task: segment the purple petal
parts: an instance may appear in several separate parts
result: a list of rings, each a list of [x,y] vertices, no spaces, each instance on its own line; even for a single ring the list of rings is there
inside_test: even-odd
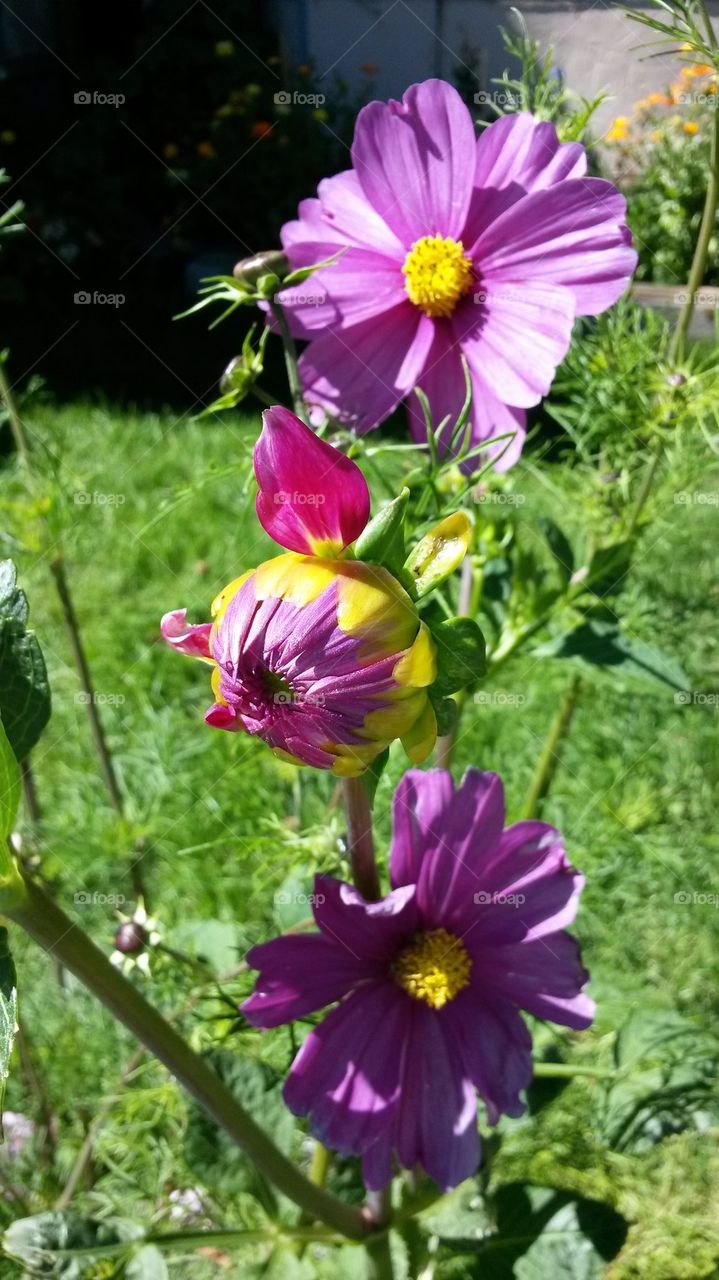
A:
[[[480,1152],[474,1091],[459,1062],[453,1033],[445,1020],[423,1003],[412,1001],[410,1029],[405,1048],[402,1086],[394,1124],[397,1155],[402,1165],[409,1169],[418,1165],[444,1190],[450,1190],[475,1172],[479,1164]]]
[[[529,192],[547,188],[567,179],[582,177],[586,170],[586,152],[580,143],[560,143],[554,126],[547,122],[541,122],[529,113],[521,112],[503,116],[481,132],[477,141],[475,182],[465,235],[465,244],[470,245],[499,215]]]
[[[417,872],[417,905],[423,924],[429,927],[443,927],[463,933],[477,918],[476,894],[484,888],[484,868],[494,855],[501,839],[504,817],[504,797],[501,779],[495,774],[468,769],[459,788],[453,791],[450,776],[442,771],[408,771],[394,794],[394,833],[392,851],[392,869],[393,883],[410,869]],[[428,792],[428,800],[422,808],[422,792]]]
[[[247,963],[260,971],[253,994],[241,1005],[241,1011],[253,1025],[265,1028],[281,1025],[320,1009],[338,1000],[368,976],[368,965],[347,949],[323,935],[287,936],[253,947],[247,955]]]
[[[317,875],[315,882],[313,915],[319,928],[339,946],[347,949],[351,954],[364,961],[388,965],[405,942],[412,937],[416,929],[417,917],[414,901],[415,891],[414,884],[396,889],[377,902],[367,902],[354,887],[328,875]]]
[[[470,112],[455,89],[444,81],[430,80],[409,88],[401,101],[373,102],[364,107],[358,116],[352,150],[353,165],[366,197],[407,249],[420,237],[439,235],[459,239],[463,232],[471,197],[475,166],[475,134]]]
[[[379,316],[406,301],[405,281],[399,264],[385,256],[367,249],[347,248],[334,264],[318,271],[301,284],[282,290],[277,299],[289,314],[293,335],[305,339],[329,327],[345,327]],[[328,248],[309,243],[293,247],[290,257],[293,269],[312,264],[328,256]]]
[[[522,1114],[525,1107],[519,1095],[532,1081],[531,1037],[521,1017],[507,1000],[493,997],[472,985],[444,1007],[442,1015],[447,1034],[451,1035],[464,1073],[478,1091],[486,1106],[490,1123],[495,1124],[502,1113],[515,1117]]]
[[[325,1144],[345,1154],[360,1154],[371,1147],[386,1130],[400,1087],[400,1073],[408,1019],[408,1002],[394,983],[370,983],[351,994],[309,1034],[293,1064],[285,1085],[284,1098],[293,1113],[309,1115],[311,1128]]]
[[[574,919],[585,879],[568,863],[560,832],[544,823],[527,820],[505,830],[494,858],[482,870],[476,909],[475,930],[465,938],[469,946],[500,945],[537,939],[566,928]]]
[[[564,932],[550,933],[535,941],[488,949],[486,958],[477,957],[478,974],[491,990],[501,993],[515,1005],[539,1018],[580,1030],[591,1025],[595,1010],[594,1002],[583,991],[589,975],[582,965],[579,945],[572,936]]]
[[[209,639],[212,623],[193,625],[186,622],[187,609],[179,609],[165,614],[161,621],[161,633],[165,641],[179,652],[194,657],[211,661],[211,656],[209,648]]]
[[[471,249],[471,255],[478,267],[484,285],[505,283],[545,282],[570,288],[574,296],[577,314],[597,314],[611,305],[626,290],[637,259],[626,224],[626,201],[611,183],[602,179],[588,178],[563,182],[554,187],[527,195],[496,219],[480,236]]]
[[[281,545],[295,552],[326,555],[337,554],[357,538],[369,519],[370,497],[365,479],[357,465],[338,450],[319,438],[290,411],[280,406],[263,412],[263,430],[254,451],[254,466],[259,488],[256,505],[258,517],[265,531]]]
[[[418,383],[432,341],[434,324],[426,315],[407,301],[377,318],[363,321],[341,331],[330,331],[314,339],[300,358],[299,366],[303,387],[308,401],[319,404],[360,432],[368,431],[388,416],[407,392]]]

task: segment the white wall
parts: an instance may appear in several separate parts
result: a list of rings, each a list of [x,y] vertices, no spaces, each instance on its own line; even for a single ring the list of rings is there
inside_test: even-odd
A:
[[[368,83],[360,67],[364,62],[377,64],[373,97],[399,97],[409,84],[435,74],[452,79],[458,70],[472,71],[470,49],[479,57],[478,90],[491,88],[488,81],[503,71],[506,61],[497,28],[512,21],[507,0],[271,0],[271,8],[290,62],[312,61],[318,79],[329,84],[339,74],[357,91]],[[614,96],[597,117],[599,127],[606,126],[615,115],[627,113],[635,100],[675,79],[678,63],[671,57],[645,59],[648,51],[635,48],[655,34],[633,22],[609,0],[543,0],[519,0],[531,35],[545,46],[552,44],[568,85],[588,98],[604,88]],[[719,0],[712,0],[710,8],[715,17],[719,15]]]

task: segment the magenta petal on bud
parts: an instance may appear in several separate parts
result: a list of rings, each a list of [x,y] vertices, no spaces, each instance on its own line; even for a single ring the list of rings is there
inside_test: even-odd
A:
[[[209,637],[212,623],[207,623],[196,625],[188,624],[186,620],[186,609],[179,609],[165,614],[161,621],[161,633],[165,641],[175,649],[189,656],[211,660],[209,649]]]
[[[338,450],[321,439],[293,413],[281,407],[273,407],[263,413],[263,430],[254,451],[254,468],[259,487],[256,505],[257,515],[265,531],[281,546],[299,553],[332,556],[339,553],[359,536],[369,519],[370,499],[367,484],[358,466]]]

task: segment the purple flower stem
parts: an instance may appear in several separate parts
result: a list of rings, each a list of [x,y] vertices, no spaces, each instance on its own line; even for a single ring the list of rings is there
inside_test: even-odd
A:
[[[382,896],[375,858],[370,797],[361,778],[346,778],[343,785],[347,826],[348,849],[351,865],[353,882],[366,901],[377,901]]]

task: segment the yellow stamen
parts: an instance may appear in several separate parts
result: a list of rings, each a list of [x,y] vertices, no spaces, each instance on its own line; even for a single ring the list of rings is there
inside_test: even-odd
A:
[[[425,236],[415,242],[407,256],[402,269],[405,279],[405,289],[410,300],[432,318],[447,317],[452,314],[458,302],[471,286],[473,277],[471,259],[465,254],[462,242],[439,236]]]
[[[393,974],[396,981],[412,997],[423,1001],[433,1008],[438,1009],[454,998],[469,982],[472,961],[460,939],[441,928],[419,936],[401,952],[393,967]]]

